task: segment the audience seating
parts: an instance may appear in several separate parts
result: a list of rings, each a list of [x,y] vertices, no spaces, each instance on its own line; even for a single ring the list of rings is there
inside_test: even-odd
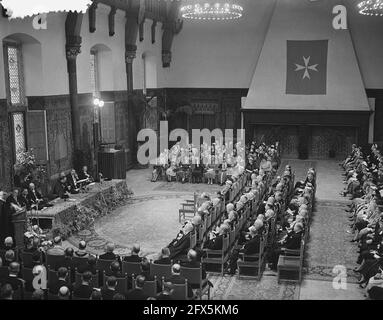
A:
[[[48,255],[47,253],[46,258],[46,265],[50,267],[49,268],[57,270],[59,267],[63,265],[65,258],[62,254],[62,256]]]
[[[188,300],[188,281],[189,280],[185,279],[185,284],[173,284],[173,292],[172,296],[173,300]],[[163,284],[165,280],[165,279],[163,277],[162,282]]]
[[[96,288],[100,287],[99,282],[99,271],[97,271],[96,274],[92,274],[92,276],[91,283],[92,287]],[[76,286],[81,284],[82,280],[82,274],[76,271],[75,274],[75,284]]]
[[[240,260],[237,261],[238,273],[238,279],[244,278],[242,276],[250,277],[254,277],[260,280],[262,276],[262,273],[265,262],[265,249],[267,238],[267,232],[261,238],[259,252],[260,253],[248,255],[241,252],[239,256]]]
[[[203,296],[207,294],[207,297],[209,301],[210,299],[210,286],[207,281],[202,279],[202,264],[200,264],[200,268],[190,268],[182,266],[181,267],[181,276],[185,277],[190,285],[191,285],[193,289],[196,289],[196,293],[197,297],[201,300]]]
[[[166,279],[170,277],[171,275],[171,269],[172,263],[171,265],[167,265],[151,263],[150,268],[150,272],[151,276],[157,276],[157,278],[162,279],[163,277]]]
[[[137,275],[141,273],[141,263],[139,262],[130,262],[122,261],[122,273],[124,274],[133,275],[131,274]]]
[[[119,293],[124,294],[128,291],[128,274],[124,273],[122,273],[126,276],[120,277],[116,277],[117,283],[116,287],[116,291]],[[105,273],[105,270],[103,273],[104,282],[103,285],[106,286],[106,284],[108,277]],[[134,283],[134,282],[135,281],[131,282]],[[133,279],[134,281],[134,276]]]
[[[302,272],[304,253],[305,246],[305,242],[306,241],[302,240],[300,249],[296,250],[291,250],[285,249],[283,254],[279,256],[277,273],[278,271],[278,284],[282,281],[287,282],[295,282],[300,283],[302,279]]]
[[[75,257],[75,255],[72,259],[73,264],[75,268],[79,268],[81,266],[86,266],[87,264],[88,258],[86,257]]]
[[[229,256],[228,257],[229,243],[229,235],[228,237],[227,235],[223,237],[223,245],[221,250],[216,250],[204,249],[206,255],[207,256],[202,258],[202,263],[207,264],[221,265],[221,275],[223,276],[224,269],[224,265],[227,261]]]
[[[33,253],[27,252],[22,252],[21,257],[23,264],[23,266],[28,267],[33,266],[33,262],[32,257],[33,257]],[[42,262],[42,255],[40,252],[40,262]]]
[[[154,280],[151,281],[145,280],[143,288],[144,293],[149,296],[151,297],[155,297],[157,293],[157,276],[154,276]],[[134,282],[133,283],[135,286]]]

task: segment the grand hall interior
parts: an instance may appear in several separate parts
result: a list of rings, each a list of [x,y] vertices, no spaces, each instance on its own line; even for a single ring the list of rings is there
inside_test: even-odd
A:
[[[35,12],[22,14],[22,0],[0,0],[0,224],[0,300],[186,300],[190,301],[279,300],[383,300],[383,13],[383,0],[83,0],[84,10],[54,10],[39,5],[45,1],[25,0],[24,5],[36,4]],[[45,3],[65,3],[51,0]]]

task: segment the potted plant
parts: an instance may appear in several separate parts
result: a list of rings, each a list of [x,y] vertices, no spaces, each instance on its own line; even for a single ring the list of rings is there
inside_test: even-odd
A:
[[[30,181],[35,183],[37,187],[41,187],[44,183],[46,179],[46,171],[44,167],[37,162],[35,155],[32,148],[28,150],[20,153],[19,152],[16,158],[16,163],[14,164],[15,180],[15,185],[20,187],[24,181]]]

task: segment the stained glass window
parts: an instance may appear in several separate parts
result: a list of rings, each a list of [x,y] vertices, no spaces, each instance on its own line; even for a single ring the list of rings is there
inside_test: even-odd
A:
[[[8,70],[9,76],[10,101],[12,105],[19,105],[23,104],[24,100],[24,92],[22,76],[21,63],[20,58],[21,56],[19,47],[11,45],[7,45]]]
[[[15,145],[16,157],[22,152],[26,151],[25,136],[24,115],[24,114],[20,112],[21,113],[14,113],[13,116],[13,123],[14,137]]]

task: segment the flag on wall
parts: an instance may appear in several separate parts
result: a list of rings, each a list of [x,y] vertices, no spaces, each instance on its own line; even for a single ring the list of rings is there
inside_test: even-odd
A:
[[[287,40],[287,59],[286,94],[305,95],[326,95],[327,79],[327,62],[328,40],[300,41],[295,41]]]

